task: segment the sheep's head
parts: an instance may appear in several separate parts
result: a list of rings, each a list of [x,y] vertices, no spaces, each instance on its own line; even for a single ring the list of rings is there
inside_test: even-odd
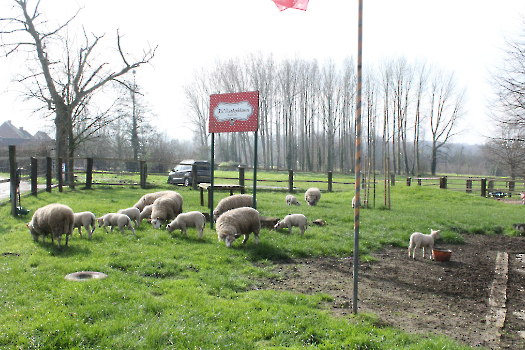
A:
[[[431,229],[431,236],[435,237],[433,238],[435,239],[439,238],[440,230],[435,231]]]
[[[30,222],[26,224],[32,236],[33,240],[35,240],[35,242],[38,238],[38,234],[34,228],[33,225],[33,221]]]
[[[104,219],[101,217],[96,219],[99,227],[102,227],[104,223]]]
[[[164,220],[163,220],[160,218],[154,218],[156,219],[151,219],[151,223],[154,229],[159,229],[161,227]]]
[[[275,230],[278,230],[286,226],[284,225],[283,221],[278,221],[276,225],[274,227]]]
[[[223,240],[228,248],[230,248],[238,235],[237,232],[236,228],[230,225],[221,225],[221,226],[217,228],[218,237],[219,241]]]

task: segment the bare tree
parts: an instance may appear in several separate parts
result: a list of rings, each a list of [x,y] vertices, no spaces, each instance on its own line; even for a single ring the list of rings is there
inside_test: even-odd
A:
[[[495,164],[496,164],[508,173],[512,179],[514,179],[522,174],[525,167],[525,146],[524,137],[525,131],[523,126],[519,125],[504,123],[499,123],[498,126],[497,137],[492,138],[491,140],[484,145],[486,156]]]
[[[449,141],[451,137],[457,134],[456,122],[460,119],[463,114],[463,110],[465,99],[465,90],[458,90],[457,83],[453,73],[447,74],[442,71],[435,71],[430,84],[429,94],[430,98],[429,103],[429,113],[430,127],[432,136],[431,165],[431,171],[432,175],[436,175],[437,154],[439,149]]]
[[[39,10],[40,1],[35,1],[34,5],[29,6],[30,0],[12,0],[14,9],[18,14],[13,17],[4,17],[0,20],[4,25],[0,33],[3,41],[1,45],[7,56],[17,53],[26,53],[33,57],[36,64],[35,71],[31,74],[26,75],[20,80],[24,82],[31,82],[31,87],[28,93],[28,97],[40,100],[55,116],[57,157],[69,157],[71,170],[73,166],[73,159],[76,146],[73,128],[76,117],[85,115],[86,107],[96,92],[108,83],[118,81],[118,78],[146,63],[154,57],[155,49],[149,49],[143,52],[142,57],[138,60],[130,61],[121,46],[121,35],[117,32],[117,40],[116,44],[121,60],[121,66],[115,70],[107,67],[109,63],[97,63],[95,57],[95,50],[105,35],[88,35],[84,29],[83,36],[84,43],[72,55],[73,49],[69,49],[69,43],[61,34],[72,22],[76,15],[57,27],[49,30],[43,15]],[[109,122],[105,117],[101,117],[95,122],[89,122],[85,124],[87,128],[99,128]],[[59,47],[58,51],[50,49],[56,42]],[[70,172],[70,183],[74,175]]]

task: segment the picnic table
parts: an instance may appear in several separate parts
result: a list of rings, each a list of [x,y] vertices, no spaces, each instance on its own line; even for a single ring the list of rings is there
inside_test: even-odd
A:
[[[236,190],[240,190],[240,193],[243,194],[245,193],[245,186],[232,184],[214,184],[213,187],[213,191],[222,190],[229,190],[230,194],[230,196],[233,195],[234,191]],[[212,187],[210,183],[201,183],[198,185],[200,189],[200,194],[201,206],[204,206],[204,191],[207,191],[208,203],[206,207],[211,208],[210,198],[211,196],[211,191],[208,190]]]

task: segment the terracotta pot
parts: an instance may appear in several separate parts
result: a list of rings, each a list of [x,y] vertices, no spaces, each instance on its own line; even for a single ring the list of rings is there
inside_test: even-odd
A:
[[[450,260],[452,251],[451,250],[443,249],[439,249],[435,248],[437,249],[433,249],[434,259],[438,261],[448,261]]]

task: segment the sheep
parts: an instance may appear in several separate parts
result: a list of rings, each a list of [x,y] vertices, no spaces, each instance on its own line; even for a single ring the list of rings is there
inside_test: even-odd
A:
[[[151,204],[144,207],[144,208],[140,213],[138,225],[140,226],[142,221],[142,220],[147,219],[148,221],[151,217],[151,213],[153,205],[154,204]]]
[[[314,188],[309,188],[305,193],[305,201],[311,206],[316,206],[319,201],[321,197],[321,192],[318,188],[312,187]]]
[[[128,215],[127,216],[131,219],[135,226],[136,227],[139,225],[140,211],[138,208],[134,207],[129,207],[131,208],[121,209],[116,213]]]
[[[187,227],[195,227],[199,233],[199,239],[202,238],[206,220],[204,216],[201,212],[197,211],[190,211],[192,212],[183,213],[179,214],[171,223],[166,226],[166,230],[170,233],[176,229],[181,229],[181,234],[185,233],[187,238],[189,236],[187,232]]]
[[[139,200],[139,201],[133,206],[139,209],[141,211],[143,210],[145,206],[152,204],[153,204],[156,199],[168,194],[177,193],[173,191],[158,191],[160,192],[149,193],[142,196]]]
[[[73,210],[66,205],[55,203],[40,208],[36,210],[30,222],[26,224],[32,236],[34,241],[38,241],[38,236],[43,235],[43,243],[45,240],[45,236],[50,235],[53,244],[54,242],[54,238],[57,238],[59,250],[61,246],[61,239],[62,235],[65,235],[66,241],[66,246],[68,246],[68,237],[71,236],[74,228],[75,219]]]
[[[525,233],[525,224],[523,223],[516,223],[518,224],[513,224],[513,229],[522,234]]]
[[[411,235],[410,239],[410,243],[408,249],[408,255],[414,259],[415,259],[415,254],[417,249],[422,248],[423,250],[423,258],[424,260],[426,253],[428,249],[430,253],[430,259],[434,260],[433,249],[434,244],[435,240],[439,238],[440,230],[435,231],[431,229],[431,234],[424,234],[419,232],[415,232]]]
[[[172,194],[168,194],[155,200],[152,207],[151,218],[151,222],[152,226],[156,229],[160,228],[163,223],[172,221],[176,217],[182,212],[183,202],[182,196],[176,192],[172,192]]]
[[[106,227],[111,226],[111,232],[113,232],[114,227],[117,226],[119,227],[121,233],[124,233],[124,227],[129,228],[135,235],[135,231],[132,225],[131,219],[127,215],[123,214],[115,213],[109,213],[97,218],[98,226],[103,227],[107,234],[108,232]]]
[[[244,194],[238,194],[234,195],[221,199],[213,211],[213,217],[214,221],[217,221],[221,214],[231,209],[243,207],[251,207],[253,204],[253,196]]]
[[[356,204],[356,197],[354,196],[352,200],[352,208],[355,208]]]
[[[255,243],[258,244],[258,238],[261,227],[259,216],[259,212],[257,210],[250,207],[242,207],[229,210],[218,217],[216,228],[219,242],[224,239],[226,247],[230,248],[235,239],[244,234],[244,239],[242,243],[245,244],[248,239],[251,232],[253,232],[255,239]]]
[[[300,203],[295,196],[291,195],[287,195],[286,198],[286,204],[289,205],[296,205],[300,206]]]
[[[303,235],[305,231],[307,228],[307,217],[302,214],[289,214],[282,219],[284,220],[279,221],[274,227],[275,231],[285,227],[288,227],[288,231],[291,235],[292,231],[292,227],[295,226],[300,228],[301,235]]]
[[[78,228],[78,232],[81,237],[83,235],[82,234],[81,230],[82,226],[88,231],[88,238],[90,238],[91,240],[92,234],[96,228],[96,218],[94,214],[92,212],[88,211],[83,211],[85,212],[74,213],[74,228]]]

